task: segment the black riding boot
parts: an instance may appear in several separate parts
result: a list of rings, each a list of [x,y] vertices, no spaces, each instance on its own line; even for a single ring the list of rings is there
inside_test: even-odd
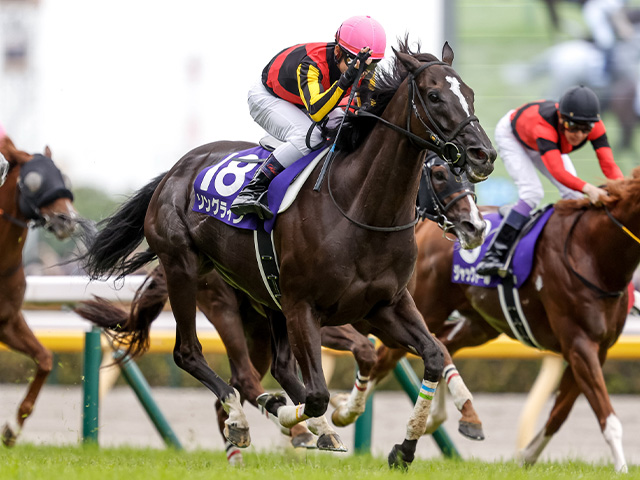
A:
[[[270,155],[260,167],[256,171],[252,180],[246,185],[233,202],[230,209],[235,214],[239,216],[254,212],[262,220],[273,218],[273,214],[269,209],[266,195],[268,187],[271,182],[284,168],[276,159],[273,155]]]
[[[476,268],[476,273],[483,275],[494,275],[498,274],[503,276],[507,273],[504,270],[506,260],[510,249],[517,237],[529,218],[512,209],[507,215],[500,226],[498,231],[495,235],[485,255]]]

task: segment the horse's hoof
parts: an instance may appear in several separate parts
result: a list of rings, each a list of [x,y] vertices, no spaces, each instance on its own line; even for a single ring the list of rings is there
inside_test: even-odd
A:
[[[291,441],[292,447],[297,448],[316,449],[317,447],[314,436],[310,432],[306,432],[293,437],[292,437]]]
[[[251,441],[249,432],[249,428],[245,427],[238,427],[234,425],[226,424],[224,428],[224,434],[227,440],[234,445],[239,448],[245,448],[250,446]]]
[[[337,393],[339,394],[332,395],[330,398],[330,404],[335,408],[337,408],[347,403],[347,402],[349,398],[349,394],[347,393]]]
[[[10,423],[6,423],[3,427],[1,436],[3,444],[7,447],[13,447],[17,441],[18,435],[14,430],[9,424]]]
[[[460,434],[472,440],[481,441],[485,439],[484,432],[483,434],[482,424],[471,423],[464,421],[460,421],[458,430]]]
[[[317,448],[320,450],[339,452],[347,452],[348,450],[346,446],[343,443],[338,435],[334,433],[328,434],[327,433],[319,435],[317,442]]]
[[[404,459],[403,451],[402,453],[401,449],[401,445],[396,444],[392,449],[388,457],[388,461],[389,467],[404,471],[407,471],[411,462]]]

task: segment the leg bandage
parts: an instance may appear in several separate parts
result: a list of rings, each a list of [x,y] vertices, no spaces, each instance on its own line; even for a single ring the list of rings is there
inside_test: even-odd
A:
[[[466,386],[455,366],[456,365],[451,364],[444,369],[443,373],[443,377],[447,383],[448,388],[453,398],[454,403],[459,411],[460,411],[467,400],[474,400],[472,395]]]

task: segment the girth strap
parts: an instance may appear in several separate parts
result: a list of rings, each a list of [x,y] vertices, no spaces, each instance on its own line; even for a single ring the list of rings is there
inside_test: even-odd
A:
[[[536,340],[532,333],[529,325],[523,311],[519,296],[518,291],[515,287],[515,278],[512,274],[508,274],[498,286],[498,290],[500,303],[503,313],[515,337],[522,343],[528,346],[542,350],[544,349]]]
[[[266,288],[275,304],[281,309],[280,300],[281,294],[279,286],[279,270],[273,242],[273,230],[270,234],[265,231],[263,222],[259,222],[258,226],[254,232],[254,240],[257,262],[262,278]]]

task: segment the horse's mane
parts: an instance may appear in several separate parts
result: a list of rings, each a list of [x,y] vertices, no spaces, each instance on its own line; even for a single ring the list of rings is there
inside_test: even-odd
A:
[[[632,172],[632,177],[615,180],[609,180],[603,188],[608,191],[609,196],[603,199],[603,204],[609,208],[613,208],[616,203],[622,199],[636,203],[640,202],[640,167],[636,167]],[[559,214],[564,215],[568,215],[578,210],[586,208],[600,208],[590,204],[589,199],[585,197],[584,199],[564,200],[558,201],[555,205],[555,211]]]
[[[17,148],[9,136],[5,135],[4,137],[0,138],[0,152],[6,159],[10,164],[11,167],[22,164],[27,162],[31,159],[32,155],[18,149]]]
[[[389,66],[385,68],[378,67],[375,72],[375,84],[373,91],[364,81],[357,91],[362,103],[360,108],[378,116],[382,114],[409,72],[396,55]],[[340,132],[336,146],[340,151],[350,152],[356,149],[373,128],[377,121],[370,117],[359,117],[355,115],[348,115]],[[411,55],[421,62],[437,61],[438,59],[432,54],[424,53],[420,51],[421,46],[420,42],[415,42],[415,51],[409,48],[408,34],[402,39],[398,39],[398,46],[397,51]],[[337,128],[328,132],[329,138],[335,139]]]

